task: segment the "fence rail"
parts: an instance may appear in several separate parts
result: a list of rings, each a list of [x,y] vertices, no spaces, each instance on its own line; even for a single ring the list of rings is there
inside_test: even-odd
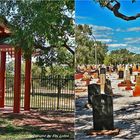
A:
[[[43,77],[32,77],[31,82],[30,101],[30,105],[32,109],[36,109],[44,111],[47,110],[55,110],[70,111],[74,111],[74,77],[72,76],[55,76],[49,75],[51,76]],[[6,103],[5,101],[6,106],[13,106],[14,92],[14,77],[6,77]],[[23,76],[21,79],[21,107],[25,106],[24,105],[24,82],[25,78]]]

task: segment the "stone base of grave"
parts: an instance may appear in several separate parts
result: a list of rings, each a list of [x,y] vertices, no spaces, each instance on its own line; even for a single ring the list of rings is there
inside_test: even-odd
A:
[[[114,136],[119,134],[120,133],[120,129],[116,128],[117,129],[109,130],[91,130],[86,134],[89,135],[95,136],[100,135],[110,135]]]
[[[127,86],[127,85],[126,81],[122,81],[122,82],[118,84],[118,87],[122,87]],[[135,86],[135,84],[133,84],[130,80],[130,86]]]

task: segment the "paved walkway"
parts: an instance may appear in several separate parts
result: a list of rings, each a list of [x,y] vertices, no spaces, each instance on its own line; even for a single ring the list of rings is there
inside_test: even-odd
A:
[[[93,121],[92,108],[88,109],[84,106],[87,102],[87,92],[79,93],[78,92],[78,97],[76,100],[76,113],[75,118],[76,116],[75,124],[76,140],[90,140],[97,139],[110,140],[108,139],[118,140],[129,139],[140,140],[140,97],[132,97],[133,93],[132,91],[125,91],[125,89],[123,88],[118,88],[117,84],[123,80],[118,80],[117,78],[117,74],[113,74],[108,78],[110,78],[112,82],[113,92],[116,96],[113,97],[114,118],[114,124],[115,128],[119,128],[121,130],[120,131],[119,135],[115,136],[91,136],[87,135],[87,132],[91,129],[93,128]]]

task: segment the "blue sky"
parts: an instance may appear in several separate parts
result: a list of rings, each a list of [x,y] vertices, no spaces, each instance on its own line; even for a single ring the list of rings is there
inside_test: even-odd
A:
[[[93,33],[96,39],[108,44],[110,52],[111,50],[115,50],[121,48],[126,48],[132,52],[134,52],[140,54],[140,18],[135,19],[137,20],[129,21],[125,21],[119,18],[115,17],[111,11],[106,8],[101,8],[99,4],[94,2],[94,0],[75,0],[75,11],[76,9],[75,16],[75,20],[76,24],[87,24],[92,26],[93,28]],[[136,0],[135,4],[130,1],[132,0],[120,0],[121,5],[120,12],[129,16],[136,15],[134,14],[140,13],[140,0]]]

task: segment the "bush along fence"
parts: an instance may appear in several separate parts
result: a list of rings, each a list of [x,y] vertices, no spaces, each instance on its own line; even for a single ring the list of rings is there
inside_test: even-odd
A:
[[[31,109],[35,109],[43,111],[52,110],[72,111],[74,111],[74,96],[75,98],[74,91],[74,76],[64,76],[56,75],[58,76],[49,75],[51,76],[43,77],[32,77],[31,82],[31,88],[30,101],[30,105]],[[13,85],[14,81],[14,77],[10,77],[6,76],[6,92],[5,105],[8,106],[13,106],[14,93],[14,89]],[[21,80],[21,107],[23,107],[24,101],[24,77],[22,77]]]

